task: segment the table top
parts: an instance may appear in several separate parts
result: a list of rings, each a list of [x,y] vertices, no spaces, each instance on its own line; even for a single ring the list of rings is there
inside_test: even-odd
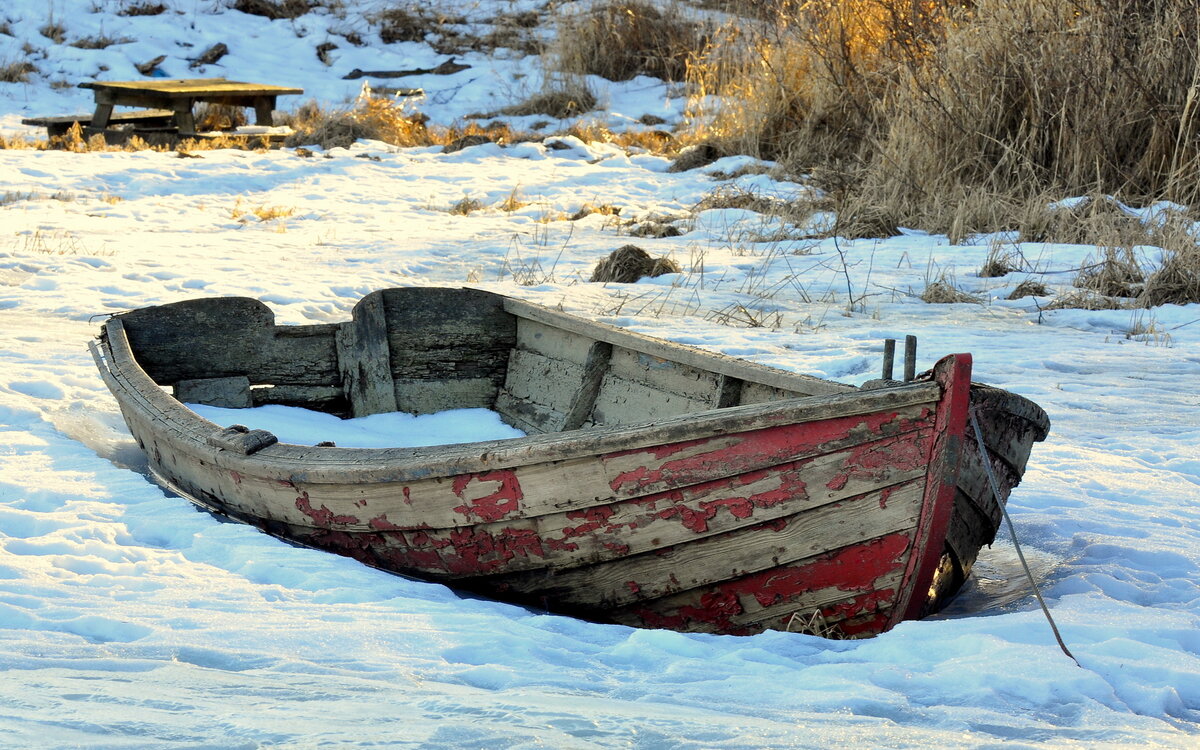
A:
[[[168,97],[197,97],[226,95],[249,96],[268,96],[302,94],[304,89],[227,80],[223,78],[195,79],[156,79],[152,78],[138,81],[96,81],[80,83],[80,88],[119,93],[147,94]]]

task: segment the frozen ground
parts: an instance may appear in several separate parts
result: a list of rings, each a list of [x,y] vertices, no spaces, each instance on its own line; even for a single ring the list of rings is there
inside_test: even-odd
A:
[[[804,188],[754,175],[715,180],[748,162],[735,158],[695,172],[667,173],[665,160],[567,139],[561,145],[481,146],[451,154],[366,143],[305,159],[292,152],[203,152],[198,160],[159,154],[0,151],[0,725],[7,746],[35,748],[449,747],[466,748],[1195,747],[1200,728],[1200,304],[1131,311],[1044,310],[1047,298],[1003,299],[1030,275],[1063,293],[1079,267],[1096,248],[1061,245],[1021,245],[1035,272],[979,279],[991,237],[960,247],[926,234],[838,243],[794,239],[805,232],[739,209],[691,210],[721,185],[790,198]],[[200,295],[248,295],[265,300],[284,323],[339,321],[362,294],[382,286],[474,285],[770,365],[856,382],[874,376],[883,338],[917,334],[922,368],[947,351],[974,352],[977,379],[1021,392],[1046,408],[1054,423],[1008,507],[1060,627],[1083,669],[1061,654],[1019,575],[1011,545],[1000,541],[980,559],[979,577],[944,617],[902,625],[873,641],[837,642],[782,632],[746,638],[689,635],[589,624],[456,595],[442,586],[407,581],[328,554],[288,546],[247,527],[221,522],[154,486],[85,348],[105,313]],[[585,284],[596,260],[629,241],[679,261],[685,272],[633,285]],[[246,52],[237,77],[303,86],[332,102],[353,92],[312,57],[288,68]],[[87,107],[75,90],[52,90],[43,75],[29,84],[0,84],[0,121],[11,133],[22,116]],[[202,44],[256,28],[263,49],[296,38],[291,24],[195,11]],[[27,38],[37,44],[47,5],[30,0],[1,9],[16,37],[0,36],[0,62]],[[982,304],[927,305],[914,296],[944,272]],[[653,214],[674,218],[683,235],[665,239],[630,239],[622,222]],[[348,67],[412,68],[443,59],[415,44]],[[90,51],[52,50],[61,77],[82,81],[95,72]],[[97,25],[90,1],[53,4],[70,33]],[[600,213],[568,221],[584,204],[620,206],[620,221]],[[634,92],[611,103],[636,118],[649,100]],[[496,87],[486,76],[463,86],[463,97],[481,99]],[[448,212],[465,194],[485,206],[463,217]],[[444,122],[462,113],[431,100],[423,108]],[[167,45],[183,32],[140,20]],[[111,78],[134,78],[109,47]],[[125,18],[102,18],[106,34],[125,34]],[[529,205],[510,213],[499,207],[513,193]]]

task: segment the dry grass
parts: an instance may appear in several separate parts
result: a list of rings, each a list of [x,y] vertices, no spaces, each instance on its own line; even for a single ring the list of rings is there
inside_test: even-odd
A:
[[[131,43],[133,39],[126,37],[112,37],[102,34],[94,36],[81,38],[71,43],[70,46],[81,49],[105,49],[110,46]]]
[[[378,26],[382,41],[388,43],[425,41],[428,35],[434,34],[448,38],[437,40],[439,51],[448,52],[461,47],[471,46],[454,44],[455,31],[446,27],[452,25],[466,23],[464,18],[448,14],[436,8],[416,3],[410,3],[403,6],[387,8],[377,13],[373,19]]]
[[[595,109],[598,99],[582,79],[567,79],[553,84],[545,90],[535,94],[521,102],[502,109],[500,113],[511,116],[520,116],[544,114],[557,119],[568,119]]]
[[[655,5],[644,0],[609,0],[596,3],[582,11],[567,4],[558,18],[555,38],[545,53],[550,70],[576,75],[596,75],[614,81],[624,81],[643,75],[670,81],[683,80],[686,75],[688,60],[704,47],[707,36],[704,26],[688,19],[673,6]]]
[[[453,215],[466,216],[485,207],[482,202],[476,199],[465,196],[452,205],[447,211]]]
[[[438,142],[426,127],[424,116],[413,112],[389,99],[371,98],[359,102],[351,108],[327,110],[312,102],[302,105],[288,122],[295,132],[285,140],[285,146],[319,145],[325,148],[348,147],[359,139],[377,140],[400,146],[428,146]]]
[[[1046,310],[1065,309],[1108,310],[1128,309],[1131,304],[1129,300],[1119,299],[1105,296],[1093,291],[1078,290],[1065,293],[1055,298],[1042,309]]]
[[[0,63],[0,83],[27,83],[30,74],[38,72],[38,67],[27,61],[17,61],[8,63]]]
[[[982,301],[977,297],[955,286],[953,280],[943,276],[927,285],[920,295],[920,299],[924,302],[934,304],[973,303],[978,304]]]
[[[688,73],[701,92],[724,95],[719,110],[705,112],[693,134],[727,150],[782,160],[795,172],[811,174],[842,205],[853,201],[868,205],[889,224],[948,232],[953,239],[969,233],[1014,228],[1032,199],[1042,195],[1115,194],[1137,203],[1166,196],[1184,204],[1199,203],[1200,121],[1194,82],[1200,79],[1200,14],[1184,0],[978,0],[969,4],[940,0],[776,0],[754,21],[740,19],[724,28]],[[738,12],[746,3],[722,3]]]
[[[248,208],[244,207],[239,198],[230,212],[232,220],[245,220],[252,216],[263,222],[292,217],[295,213],[295,208],[263,204]]]
[[[1166,304],[1179,304],[1200,303],[1200,247],[1194,244],[1189,247],[1166,250],[1161,265],[1148,276],[1139,299],[1141,303],[1148,307]]]
[[[201,103],[195,107],[194,118],[197,132],[228,131],[248,123],[246,108],[219,104]]]
[[[1099,249],[1100,258],[1090,257],[1076,277],[1074,283],[1080,289],[1089,290],[1106,297],[1133,298],[1139,296],[1144,281],[1145,275],[1132,247],[1104,247]]]
[[[56,44],[62,44],[66,38],[66,29],[63,24],[52,19],[39,29],[39,33],[44,37]]]
[[[985,278],[1001,277],[1019,271],[1028,270],[1028,263],[1018,244],[1014,242],[1006,242],[998,238],[989,243],[988,254],[983,265],[978,272],[978,276]]]

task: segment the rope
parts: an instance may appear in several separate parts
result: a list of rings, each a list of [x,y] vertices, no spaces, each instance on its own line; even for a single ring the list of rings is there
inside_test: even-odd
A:
[[[1073,660],[1081,669],[1082,666],[1067,647],[1054,621],[1024,556],[1016,535],[1014,527],[1001,497],[998,484],[992,469],[991,462],[975,412],[973,407],[969,413],[974,435],[980,451],[982,462],[989,484],[1006,523],[1016,552],[1035,596],[1053,632],[1055,638],[1062,652]]]

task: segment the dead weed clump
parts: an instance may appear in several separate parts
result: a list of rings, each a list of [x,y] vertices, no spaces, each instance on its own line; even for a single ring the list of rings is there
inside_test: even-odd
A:
[[[235,0],[232,6],[233,9],[247,14],[265,17],[272,20],[285,19],[295,19],[308,13],[317,4],[311,0]]]
[[[1145,279],[1145,275],[1132,247],[1105,247],[1100,249],[1100,257],[1097,261],[1090,257],[1076,277],[1074,283],[1078,288],[1092,291],[1106,297],[1133,298],[1139,296]]]
[[[1016,288],[1010,293],[1006,299],[1011,300],[1016,300],[1031,296],[1040,297],[1048,296],[1049,290],[1045,284],[1031,279],[1028,279],[1018,284]]]
[[[1068,309],[1103,310],[1113,310],[1128,309],[1131,305],[1129,300],[1104,296],[1096,292],[1087,290],[1074,290],[1058,296],[1041,309],[1047,310]]]
[[[302,105],[289,120],[294,132],[285,141],[285,146],[319,145],[324,148],[347,148],[359,139],[377,140],[399,146],[425,146],[437,143],[427,127],[425,115],[411,111],[391,99],[370,98],[361,100],[351,108],[325,110],[313,101]]]
[[[1166,304],[1187,304],[1200,302],[1200,245],[1193,244],[1189,247],[1165,250],[1161,265],[1147,277],[1139,301],[1146,306],[1150,307]]]
[[[388,8],[375,15],[374,20],[378,25],[381,39],[384,43],[413,42],[425,41],[429,34],[447,35],[448,26],[465,23],[465,18],[448,15],[430,7],[414,3],[406,5]],[[443,52],[453,51],[452,47],[444,47],[445,40],[441,40],[436,47]]]
[[[17,61],[4,64],[0,64],[0,83],[28,83],[29,75],[39,72],[37,67],[28,61]]]
[[[201,103],[196,106],[194,115],[197,132],[229,131],[248,123],[247,115],[245,108],[226,105],[206,103]]]
[[[512,116],[520,116],[544,114],[557,119],[568,119],[596,109],[598,98],[582,80],[561,82],[531,96],[526,100],[502,109],[501,114]]]
[[[634,245],[625,245],[611,253],[597,264],[589,280],[595,283],[634,283],[644,277],[655,277],[671,273],[680,273],[681,269],[676,262],[666,257],[653,258],[642,249]]]
[[[156,16],[166,12],[166,5],[163,3],[151,2],[135,2],[124,5],[117,13],[121,16],[133,17],[138,16]]]
[[[704,47],[708,34],[703,25],[689,19],[673,6],[657,6],[645,0],[606,0],[579,12],[573,11],[559,15],[555,38],[545,53],[550,70],[576,75],[595,75],[614,81],[625,81],[640,75],[655,77],[667,81],[681,81],[686,77],[688,61]]]
[[[930,304],[981,303],[980,298],[965,291],[955,286],[952,280],[947,277],[943,276],[927,285],[920,295],[922,301]]]

